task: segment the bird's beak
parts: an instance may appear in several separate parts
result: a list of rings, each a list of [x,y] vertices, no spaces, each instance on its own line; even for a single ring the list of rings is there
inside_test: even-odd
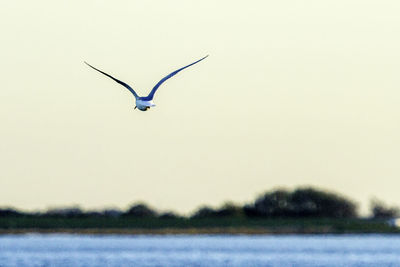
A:
[[[134,109],[138,108],[137,107],[136,105]]]

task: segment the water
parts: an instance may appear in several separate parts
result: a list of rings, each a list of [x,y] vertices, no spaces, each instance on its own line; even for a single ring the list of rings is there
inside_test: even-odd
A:
[[[24,235],[0,235],[0,266],[169,266],[298,266],[400,266],[400,235],[260,235],[256,236],[236,235],[212,235],[206,236],[176,235],[162,236],[140,235],[87,235],[53,234],[44,235],[38,234],[28,234]]]

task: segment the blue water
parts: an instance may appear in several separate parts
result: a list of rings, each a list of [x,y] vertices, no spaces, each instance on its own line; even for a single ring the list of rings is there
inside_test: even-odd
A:
[[[235,235],[211,235],[207,236],[175,235],[160,236],[142,235],[109,235],[27,234],[25,235],[0,235],[0,266],[280,266],[400,266],[400,235],[261,235],[257,236]]]

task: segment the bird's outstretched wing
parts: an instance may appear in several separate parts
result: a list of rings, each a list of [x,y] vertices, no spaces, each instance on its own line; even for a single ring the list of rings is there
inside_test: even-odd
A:
[[[122,85],[128,89],[135,97],[136,98],[138,98],[138,96],[134,90],[127,84],[119,80],[104,72],[92,66],[86,62],[83,63],[87,64],[90,67],[103,74],[112,79],[118,83]]]
[[[168,79],[172,77],[178,73],[179,72],[203,60],[208,57],[208,55],[194,62],[179,69],[174,71],[163,78],[155,85],[149,94],[149,95],[145,98],[150,100],[153,99],[155,93],[161,84],[165,82]]]

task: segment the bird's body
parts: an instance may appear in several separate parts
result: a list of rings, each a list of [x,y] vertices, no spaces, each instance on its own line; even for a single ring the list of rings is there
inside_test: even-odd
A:
[[[166,76],[162,79],[155,85],[151,91],[148,96],[141,97],[137,95],[137,93],[127,84],[98,69],[92,66],[86,62],[85,63],[92,68],[101,73],[112,79],[125,87],[133,94],[136,100],[136,104],[135,109],[137,108],[142,111],[145,111],[152,107],[156,106],[153,102],[153,98],[155,93],[161,84],[167,80],[168,79],[172,77],[182,70],[199,62],[208,57],[208,55],[196,61],[177,70],[173,72]]]
[[[139,98],[136,99],[136,106],[139,110],[144,111],[145,111],[151,107],[155,106],[155,105],[152,100],[144,100],[139,97]]]

